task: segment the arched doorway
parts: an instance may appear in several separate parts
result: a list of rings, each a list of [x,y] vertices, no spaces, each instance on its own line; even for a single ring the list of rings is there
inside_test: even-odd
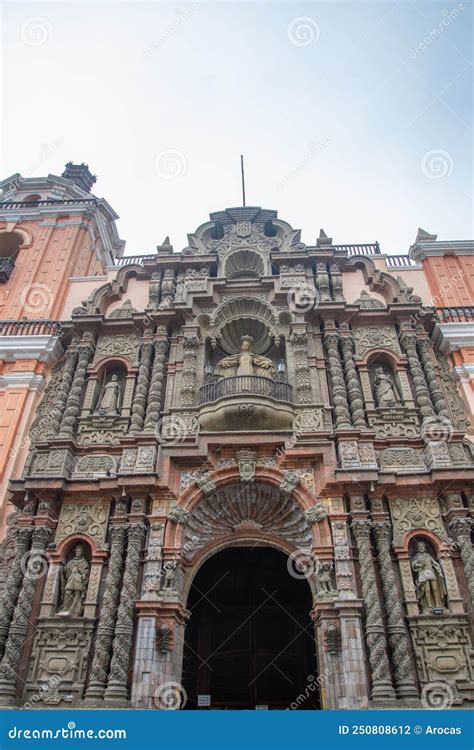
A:
[[[319,705],[314,627],[309,615],[311,607],[311,592],[306,580],[295,579],[288,572],[286,555],[276,549],[258,546],[229,548],[218,553],[205,562],[196,575],[190,590],[187,606],[191,613],[185,634],[182,683],[188,698],[186,708],[194,709],[207,700],[197,696],[210,696],[211,707],[217,709],[254,709],[258,706],[284,710],[297,702],[298,709],[317,709]]]

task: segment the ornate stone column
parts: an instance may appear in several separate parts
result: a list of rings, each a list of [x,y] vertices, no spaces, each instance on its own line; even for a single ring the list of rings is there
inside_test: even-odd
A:
[[[51,437],[56,435],[59,429],[66,404],[73,380],[78,358],[78,352],[76,348],[70,348],[67,353],[60,385],[51,410],[51,416],[48,434]]]
[[[385,609],[387,617],[387,631],[392,653],[392,658],[395,670],[394,676],[396,693],[399,698],[417,698],[418,694],[413,677],[410,653],[410,646],[409,637],[403,617],[400,602],[400,597],[397,587],[390,551],[390,547],[392,536],[391,525],[389,520],[374,522],[373,526],[380,568],[380,572],[385,600]]]
[[[72,437],[79,412],[82,392],[84,387],[86,376],[87,367],[93,353],[92,337],[84,335],[78,347],[78,353],[77,364],[74,376],[67,400],[59,431],[59,437]]]
[[[5,589],[0,599],[0,656],[3,655],[10,625],[14,610],[20,591],[24,574],[25,565],[27,561],[25,557],[30,545],[30,539],[32,532],[32,527],[17,528],[15,535],[15,555],[5,583]]]
[[[470,597],[474,601],[474,552],[472,548],[471,535],[472,519],[465,517],[454,517],[448,524],[450,531],[458,546],[464,566],[469,588]]]
[[[450,413],[448,405],[444,397],[440,380],[435,367],[433,347],[431,340],[426,337],[418,340],[418,349],[424,373],[434,407],[437,414],[450,421]]]
[[[16,691],[17,672],[31,615],[37,580],[41,577],[41,573],[46,565],[44,550],[52,538],[52,529],[45,526],[37,526],[34,530],[32,536],[32,544],[27,563],[26,570],[6,642],[3,658],[0,667],[0,702],[14,702]]]
[[[310,403],[312,399],[312,394],[310,372],[308,358],[308,334],[306,330],[306,326],[298,328],[294,327],[289,340],[291,344],[293,352],[296,391],[298,403]]]
[[[151,364],[153,352],[153,344],[148,335],[142,342],[140,362],[136,386],[132,404],[129,433],[134,434],[139,433],[143,428],[150,382],[150,378]]]
[[[92,702],[103,697],[107,683],[108,673],[112,655],[112,648],[120,591],[120,582],[127,528],[125,525],[112,526],[110,531],[111,545],[109,564],[95,642],[95,650],[89,677],[89,683],[85,696],[86,700]]]
[[[166,357],[169,344],[167,338],[160,338],[155,341],[155,352],[151,380],[148,395],[148,402],[146,410],[144,429],[145,432],[153,432],[158,422],[160,413]]]
[[[409,324],[402,324],[402,331],[400,337],[401,345],[407,356],[408,361],[414,384],[416,401],[418,407],[423,418],[434,417],[435,413],[422,367],[418,356],[416,344],[417,340],[416,335]]]
[[[327,321],[324,334],[324,343],[326,350],[329,368],[332,401],[334,406],[336,428],[351,428],[351,421],[343,370],[340,357],[338,345],[339,339],[339,333],[333,322]]]
[[[133,619],[140,563],[140,555],[145,536],[145,522],[131,523],[128,527],[128,547],[125,568],[120,595],[120,601],[118,609],[109,678],[105,694],[105,700],[110,703],[123,704],[128,698],[127,681],[133,635]]]
[[[355,538],[359,556],[361,584],[366,611],[366,621],[365,625],[366,637],[369,653],[369,659],[372,672],[372,699],[379,701],[395,701],[395,694],[392,684],[387,653],[387,645],[382,620],[382,614],[378,594],[370,538],[371,521],[366,518],[352,520],[351,527]]]
[[[363,428],[367,427],[364,406],[364,400],[358,374],[356,368],[354,358],[354,345],[352,335],[350,333],[341,336],[341,346],[347,390],[353,426],[359,428]]]
[[[196,327],[191,327],[189,330],[183,329],[183,339],[182,343],[183,349],[183,366],[181,378],[181,406],[194,406],[196,391],[196,368],[197,350],[199,342]]]

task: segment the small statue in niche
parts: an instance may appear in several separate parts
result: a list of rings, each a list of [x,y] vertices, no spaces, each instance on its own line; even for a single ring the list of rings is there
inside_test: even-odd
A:
[[[318,586],[318,594],[324,595],[329,594],[333,595],[337,593],[333,586],[332,579],[333,562],[324,562],[319,565],[318,570],[317,582]]]
[[[168,308],[172,306],[175,293],[175,282],[174,277],[175,275],[173,270],[167,269],[164,273],[161,286],[161,301],[159,305],[159,309],[164,309]]]
[[[399,399],[394,381],[391,375],[387,374],[382,367],[377,367],[375,370],[374,382],[375,398],[377,406],[382,407],[391,406],[395,406],[399,403]]]
[[[154,272],[151,277],[149,284],[149,300],[148,309],[152,309],[154,310],[158,309],[160,297],[161,285],[161,272]]]
[[[431,612],[433,608],[443,608],[444,606],[447,592],[442,569],[440,565],[431,555],[428,551],[425,543],[421,541],[416,544],[416,552],[411,561],[411,566],[414,572],[414,576],[417,596],[422,614]]]
[[[219,377],[242,376],[261,376],[269,378],[273,378],[275,374],[275,366],[272,360],[264,356],[256,355],[251,352],[252,337],[248,336],[243,336],[241,340],[241,349],[240,353],[223,358],[219,363],[218,368]]]
[[[77,544],[74,550],[74,556],[64,566],[61,571],[60,584],[60,604],[58,612],[59,615],[77,616],[80,617],[83,613],[88,581],[89,577],[90,567],[84,555],[84,548],[82,544]]]
[[[162,589],[164,593],[171,593],[177,591],[177,574],[178,564],[176,560],[172,560],[166,562],[163,567],[164,571],[163,585]]]
[[[121,385],[117,374],[113,374],[110,381],[104,383],[101,392],[98,403],[97,414],[118,415],[121,395]]]

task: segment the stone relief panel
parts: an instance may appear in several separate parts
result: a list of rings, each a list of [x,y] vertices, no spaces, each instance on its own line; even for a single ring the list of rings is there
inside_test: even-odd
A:
[[[389,349],[397,355],[401,356],[400,346],[395,328],[391,326],[368,326],[364,327],[354,327],[352,331],[355,342],[356,350],[356,356],[362,359],[369,350],[376,348],[380,348]]]
[[[438,355],[437,357],[440,367],[440,375],[443,386],[444,395],[449,407],[455,428],[460,430],[464,430],[469,426],[470,422],[467,410],[464,402],[459,393],[458,385],[453,374],[447,357]]]
[[[92,477],[96,474],[115,474],[117,470],[117,458],[108,454],[95,454],[93,455],[88,455],[78,458],[74,468],[72,479]]]
[[[134,366],[138,365],[138,361],[140,340],[138,333],[132,333],[130,334],[104,335],[99,338],[96,348],[93,363],[95,364],[106,357],[121,356],[126,358]]]
[[[103,503],[87,505],[83,505],[68,503],[63,503],[61,510],[59,520],[56,532],[55,540],[56,544],[69,535],[75,533],[82,533],[87,534],[94,539],[99,547],[103,547],[105,542],[107,526],[110,509],[110,505]]]
[[[423,457],[423,452],[421,449],[407,448],[389,448],[380,452],[379,457],[380,466],[382,471],[393,470],[400,472],[415,473],[428,470]]]
[[[34,443],[41,439],[44,439],[49,434],[52,417],[51,410],[56,400],[61,383],[64,364],[64,362],[54,369],[45,391],[44,396],[36,412],[36,417],[31,427],[29,435],[31,442]]]
[[[392,516],[394,532],[394,544],[397,545],[401,544],[406,533],[415,529],[426,529],[433,532],[443,540],[447,541],[448,537],[442,521],[439,504],[436,498],[397,498],[390,501],[390,511]]]

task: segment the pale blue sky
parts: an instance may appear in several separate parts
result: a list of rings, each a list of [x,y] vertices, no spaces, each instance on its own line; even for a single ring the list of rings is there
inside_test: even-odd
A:
[[[3,119],[2,176],[60,173],[66,160],[85,161],[98,176],[95,194],[106,197],[120,216],[119,227],[128,254],[152,252],[168,233],[177,250],[186,245],[186,237],[215,210],[241,204],[239,154],[246,156],[247,204],[276,209],[281,217],[302,230],[302,240],[313,244],[321,226],[339,243],[379,240],[384,251],[406,253],[419,225],[447,240],[472,237],[472,4],[465,2],[241,2],[84,2],[5,2],[3,9]]]

